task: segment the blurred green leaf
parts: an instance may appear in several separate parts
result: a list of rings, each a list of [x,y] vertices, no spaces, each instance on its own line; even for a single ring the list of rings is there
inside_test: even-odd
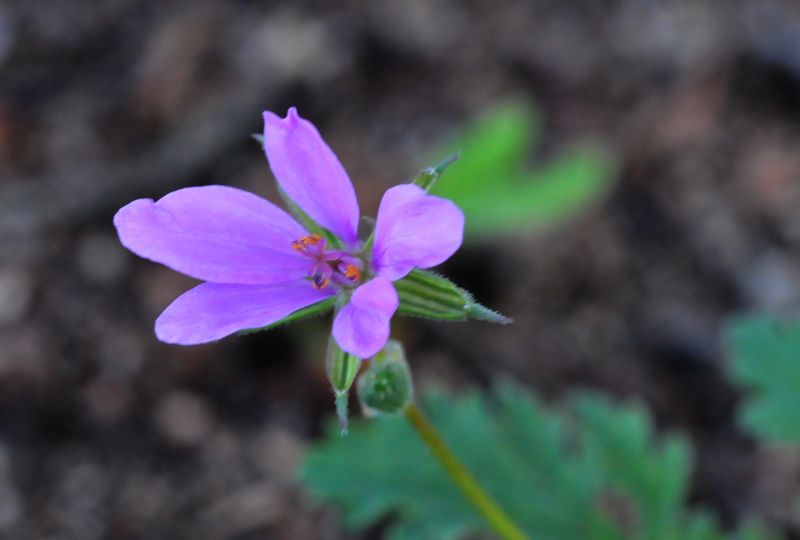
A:
[[[525,162],[537,143],[541,127],[540,116],[531,105],[519,101],[502,105],[490,111],[447,148],[461,150],[461,159],[451,165],[447,172],[432,189],[433,193],[454,200],[466,214],[468,238],[504,234],[554,225],[576,214],[598,199],[607,191],[613,180],[613,165],[608,155],[590,147],[576,147],[564,152],[548,164],[534,170],[526,170]]]
[[[654,540],[670,537],[675,531],[675,517],[679,515],[687,489],[687,482],[691,465],[689,451],[683,439],[669,438],[657,448],[652,444],[653,429],[645,411],[638,408],[618,408],[599,397],[580,398],[576,405],[581,427],[580,434],[583,450],[593,469],[601,470],[607,473],[602,483],[614,492],[621,493],[627,501],[635,501],[634,513],[637,517],[639,532],[635,537]]]
[[[740,413],[740,419],[744,427],[759,437],[776,442],[800,443],[800,360],[800,319],[782,321],[766,316],[751,316],[734,320],[729,326],[727,340],[730,356],[730,370],[734,380],[750,390]]]
[[[515,386],[501,384],[490,398],[474,393],[454,401],[435,394],[428,397],[425,408],[454,451],[483,486],[524,530],[537,540],[623,540],[720,540],[724,538],[712,520],[684,509],[691,460],[685,441],[676,437],[656,438],[647,413],[639,407],[616,405],[598,396],[583,395],[569,408],[570,414],[551,412]],[[356,424],[349,437],[342,439],[334,430],[308,457],[303,470],[304,480],[318,498],[341,505],[347,526],[362,529],[390,515],[394,517],[386,537],[396,540],[460,538],[473,531],[486,531],[486,525],[452,484],[403,418],[383,418]],[[750,540],[767,538],[762,536],[741,537]]]

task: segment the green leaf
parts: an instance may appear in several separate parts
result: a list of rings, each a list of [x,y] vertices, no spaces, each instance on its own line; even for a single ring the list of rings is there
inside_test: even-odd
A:
[[[476,302],[471,294],[464,289],[459,287],[449,280],[433,272],[415,269],[404,278],[394,283],[399,299],[398,314],[439,320],[462,321],[471,318],[491,322],[505,324],[511,322],[510,319]]]
[[[238,333],[242,335],[268,330],[293,322],[304,319],[321,315],[330,311],[336,306],[337,297],[330,297],[321,301],[296,311],[287,316],[282,319],[271,324],[263,327],[242,330]]]
[[[489,193],[498,181],[502,182],[510,175],[519,172],[524,161],[538,141],[542,124],[540,114],[530,103],[519,100],[500,104],[489,110],[446,147],[461,153],[461,159],[450,167],[447,177],[437,184],[435,192],[456,194],[469,193]]]
[[[740,419],[744,427],[759,437],[775,442],[800,443],[800,342],[800,318],[783,321],[765,316],[751,316],[733,320],[728,327],[727,341],[730,357],[730,373],[733,380],[749,390],[740,413]]]
[[[604,488],[623,496],[630,506],[629,510],[635,515],[639,527],[636,538],[656,540],[677,536],[675,517],[679,515],[686,495],[691,464],[689,450],[685,441],[677,438],[670,438],[660,444],[655,444],[651,441],[653,430],[649,417],[643,409],[637,407],[619,408],[599,396],[587,396],[577,400],[576,409],[580,425],[580,435],[585,455],[594,468],[605,471]]]
[[[656,438],[647,413],[639,407],[614,404],[597,396],[585,395],[561,413],[549,410],[514,385],[499,385],[490,398],[473,392],[455,401],[432,393],[425,402],[426,411],[449,445],[485,489],[523,530],[536,540],[706,540],[724,539],[714,522],[686,510],[686,489],[690,463],[685,441],[675,436]],[[387,537],[394,540],[462,538],[473,532],[487,532],[485,523],[440,469],[437,463],[402,417],[381,417],[368,422],[357,422],[346,440],[332,435],[309,453],[301,475],[316,497],[340,505],[347,527],[360,530],[392,515]]]
[[[462,158],[450,167],[448,175],[438,182],[432,191],[436,194],[451,199],[462,208],[466,216],[467,239],[493,236],[553,226],[579,213],[602,197],[613,183],[613,163],[608,155],[593,147],[579,146],[568,149],[544,166],[531,170],[524,163],[534,148],[541,124],[539,116],[529,104],[511,103],[494,108],[470,128],[450,146],[461,149]]]

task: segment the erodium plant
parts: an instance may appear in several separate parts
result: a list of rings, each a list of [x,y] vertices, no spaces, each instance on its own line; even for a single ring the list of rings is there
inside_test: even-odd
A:
[[[411,377],[400,343],[389,342],[390,322],[395,313],[447,320],[480,319],[505,323],[507,319],[475,302],[471,294],[440,276],[423,270],[443,263],[462,245],[465,216],[453,202],[426,192],[455,157],[421,173],[413,182],[392,187],[383,194],[372,230],[359,237],[360,211],[354,188],[343,166],[314,126],[291,108],[285,118],[264,111],[264,133],[260,139],[289,213],[250,192],[217,185],[179,189],[158,200],[138,199],[120,209],[113,219],[122,244],[136,254],[204,282],[175,299],[155,321],[155,334],[163,342],[185,345],[203,344],[239,332],[268,327],[331,309],[335,311],[326,365],[336,398],[336,408],[344,432],[347,425],[347,396],[364,359],[374,358],[359,387],[359,397],[369,414],[404,414],[463,493],[503,538],[525,538],[518,528],[472,478],[414,404]]]

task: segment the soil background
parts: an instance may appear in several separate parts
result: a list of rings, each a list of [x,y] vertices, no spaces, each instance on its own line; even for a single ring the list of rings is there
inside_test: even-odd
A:
[[[793,0],[674,1],[636,0],[509,1],[405,0],[336,2],[3,0],[0,4],[0,537],[18,540],[173,539],[213,540],[381,538],[381,526],[356,536],[343,529],[336,511],[316,504],[297,483],[296,468],[334,412],[323,359],[328,321],[319,320],[199,347],[172,347],[156,341],[151,326],[163,307],[195,282],[126,252],[118,243],[111,221],[115,210],[136,197],[159,197],[180,187],[217,183],[242,187],[277,201],[267,162],[250,134],[261,130],[261,110],[283,112],[293,104],[318,126],[351,175],[365,213],[374,215],[382,191],[419,171],[442,139],[498,101],[519,96],[533,100],[546,116],[543,143],[530,157],[545,160],[581,138],[600,141],[615,154],[620,172],[614,189],[602,203],[558,229],[464,247],[442,270],[487,304],[516,319],[510,326],[396,320],[392,332],[404,340],[419,387],[484,388],[499,376],[511,377],[553,401],[585,387],[648,403],[660,428],[685,432],[697,447],[691,502],[711,508],[728,527],[748,515],[759,515],[789,538],[800,538],[792,503],[800,493],[800,457],[796,451],[761,447],[737,427],[734,413],[741,396],[726,380],[722,331],[729,316],[750,311],[791,314],[800,302],[800,10]]]

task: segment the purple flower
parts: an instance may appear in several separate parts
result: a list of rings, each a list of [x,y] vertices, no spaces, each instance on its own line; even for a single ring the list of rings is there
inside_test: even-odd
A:
[[[310,232],[277,206],[251,193],[229,187],[213,185],[176,190],[157,201],[141,198],[120,209],[113,219],[122,244],[136,254],[203,281],[171,303],[154,324],[157,337],[164,342],[188,345],[213,341],[244,329],[262,327],[278,321],[295,311],[338,295],[338,310],[333,325],[333,337],[343,350],[364,359],[377,353],[388,340],[391,318],[398,306],[398,297],[392,282],[405,277],[414,267],[428,268],[446,261],[462,243],[464,216],[451,201],[429,195],[417,185],[405,184],[392,187],[384,194],[378,212],[371,252],[366,251],[356,232],[360,218],[357,198],[347,173],[312,123],[300,117],[293,107],[284,119],[265,111],[264,148],[272,170],[281,188],[310,218],[341,240],[337,250],[321,235]]]

